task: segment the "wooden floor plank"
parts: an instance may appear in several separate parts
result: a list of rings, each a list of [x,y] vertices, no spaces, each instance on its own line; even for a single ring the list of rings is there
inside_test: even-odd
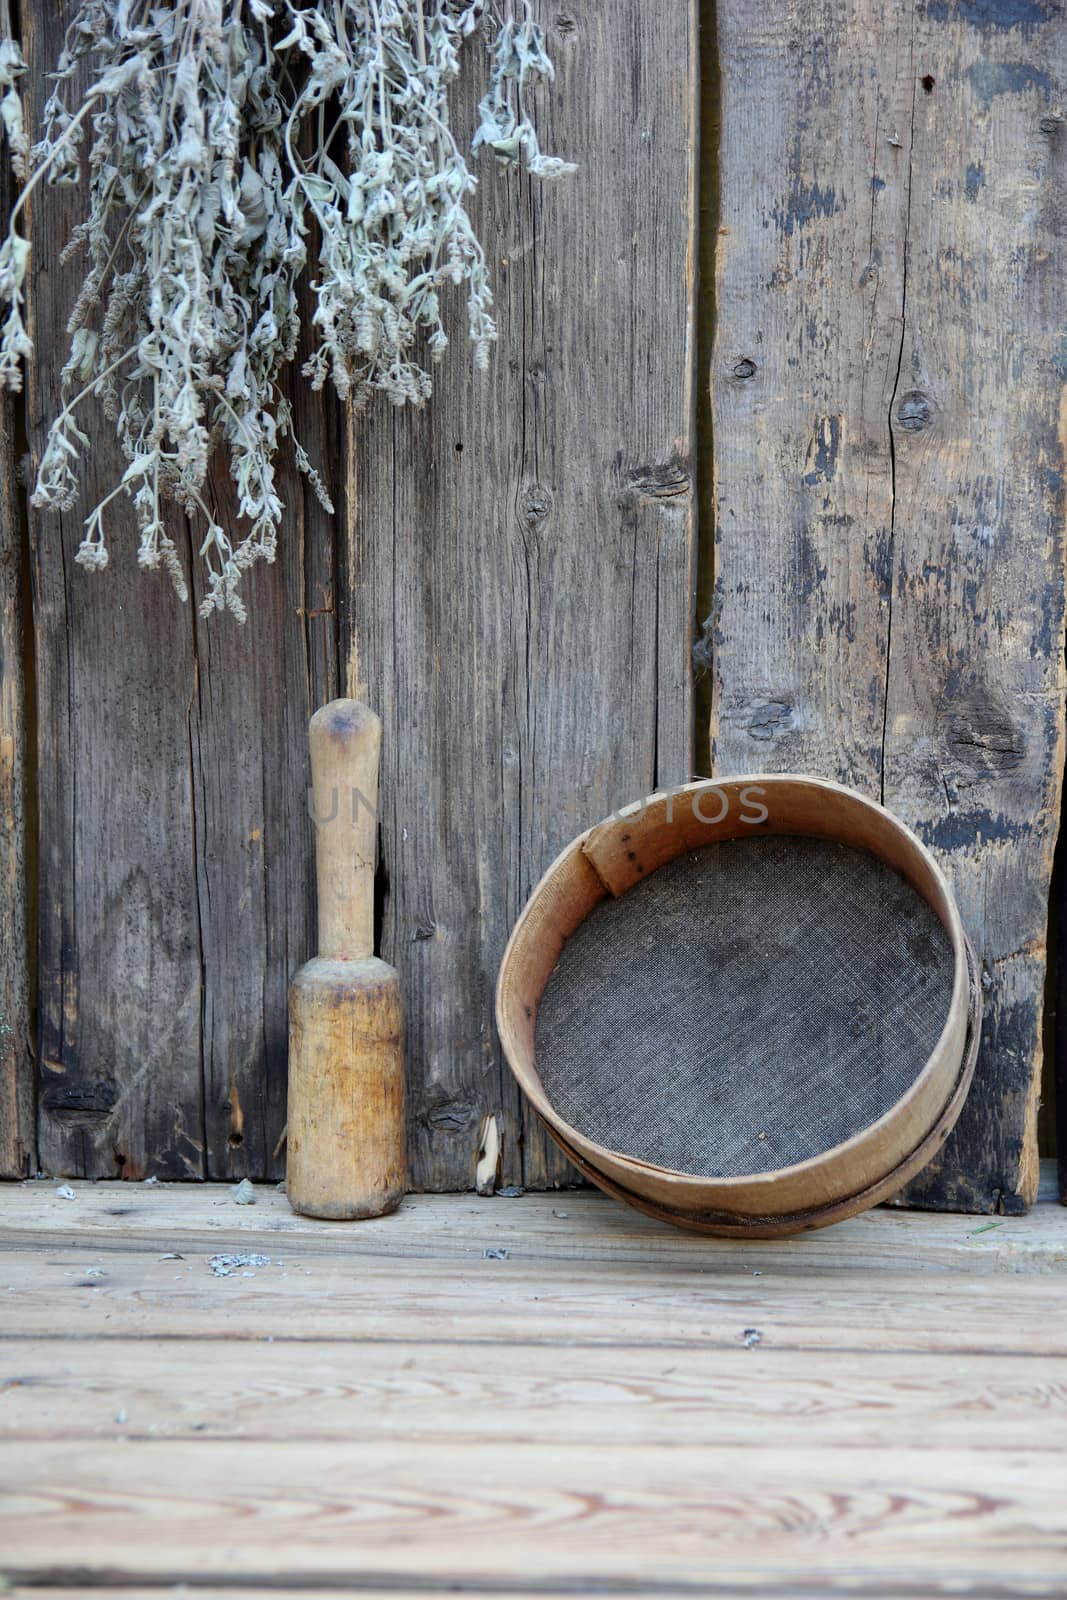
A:
[[[466,1262],[387,1261],[271,1252],[268,1265],[214,1277],[208,1248],[176,1261],[139,1251],[96,1253],[75,1249],[9,1252],[0,1257],[0,1330],[8,1337],[62,1337],[362,1340],[428,1340],[492,1345],[516,1341],[569,1347],[582,1344],[677,1348],[700,1344],[730,1349],[744,1343],[745,1329],[757,1328],[766,1344],[801,1349],[990,1352],[1067,1355],[1063,1274],[1056,1272],[1014,1275],[888,1274],[874,1281],[867,1272],[810,1273],[612,1267],[604,1264],[530,1264],[489,1258]],[[223,1239],[214,1248],[232,1249],[235,1241]]]
[[[0,1548],[9,1574],[62,1572],[64,1567],[147,1575],[359,1574],[362,1583],[453,1576],[485,1583],[699,1581],[712,1564],[787,1575],[809,1568],[848,1575],[881,1572],[884,1582],[909,1571],[1061,1576],[1067,1532],[1067,1464],[1057,1455],[1009,1451],[980,1467],[967,1451],[838,1451],[808,1446],[799,1429],[794,1450],[689,1445],[609,1447],[610,1432],[593,1446],[540,1441],[503,1451],[479,1443],[382,1441],[292,1443],[282,1450],[236,1442],[29,1442],[0,1445],[0,1481],[7,1485],[0,1525]]]
[[[240,1580],[220,1584],[196,1582],[194,1589],[185,1584],[156,1586],[98,1584],[94,1573],[91,1589],[17,1584],[4,1592],[5,1600],[85,1600],[88,1591],[94,1600],[233,1600],[250,1589]],[[337,1593],[358,1593],[360,1600],[426,1600],[427,1596],[445,1592],[444,1585],[424,1581],[417,1587],[402,1585],[385,1589],[355,1584],[345,1575],[328,1588],[329,1574],[317,1574],[313,1587],[289,1588],[261,1575],[256,1581],[256,1593],[268,1594],[271,1600],[336,1600]],[[722,1584],[713,1576],[695,1585],[666,1584],[612,1589],[596,1587],[596,1600],[634,1600],[635,1593],[692,1594],[712,1597],[764,1591],[764,1574],[733,1573]],[[544,1600],[545,1595],[590,1595],[589,1583],[554,1582],[534,1589],[526,1585],[499,1587],[491,1585],[463,1586],[453,1579],[446,1592],[478,1595],[476,1600]],[[873,1590],[866,1590],[849,1577],[839,1584],[830,1573],[812,1585],[806,1577],[796,1579],[803,1587],[773,1585],[774,1600],[816,1600],[842,1594],[882,1593],[875,1577]],[[958,1582],[950,1576],[944,1579],[923,1579],[921,1591],[914,1591],[910,1585],[897,1584],[893,1591],[898,1600],[913,1593],[925,1600],[931,1595],[959,1593]],[[1035,1596],[1052,1595],[1056,1590],[1040,1580],[1024,1580],[1022,1586],[1006,1588],[1002,1582],[983,1590],[984,1596],[1016,1595]]]
[[[596,1600],[634,1600],[635,1594],[674,1596],[695,1595],[713,1600],[740,1595],[765,1595],[774,1600],[832,1600],[839,1595],[884,1600],[888,1593],[878,1573],[836,1575],[807,1569],[784,1577],[780,1572],[725,1570],[720,1578],[718,1568],[696,1583],[649,1583],[623,1588],[590,1587],[587,1582],[549,1582],[535,1589],[526,1585],[502,1587],[490,1585],[465,1586],[453,1580],[448,1588],[430,1581],[416,1587],[403,1584],[383,1589],[356,1584],[345,1574],[328,1586],[329,1575],[317,1574],[313,1584],[292,1588],[260,1575],[253,1591],[277,1600],[332,1600],[339,1594],[358,1593],[360,1600],[422,1600],[441,1593],[477,1595],[477,1600],[545,1600],[545,1596],[596,1596]],[[957,1573],[919,1574],[893,1579],[891,1600],[922,1600],[976,1591],[979,1583],[982,1600],[1019,1600],[1062,1599],[1064,1588],[1056,1579],[1024,1576]],[[121,1588],[98,1584],[94,1573],[91,1589],[18,1584],[4,1593],[14,1600],[84,1600],[88,1591],[94,1600],[232,1600],[250,1590],[241,1580],[221,1584],[196,1582],[195,1589],[183,1584],[160,1587],[129,1586],[124,1579]]]
[[[945,1214],[933,1216],[879,1209],[836,1226],[783,1241],[738,1241],[707,1239],[651,1220],[590,1190],[484,1199],[471,1195],[413,1195],[390,1217],[349,1225],[319,1222],[294,1215],[285,1197],[271,1186],[259,1187],[255,1206],[236,1206],[229,1186],[74,1184],[75,1200],[61,1198],[53,1181],[7,1186],[0,1192],[0,1249],[81,1244],[96,1250],[194,1250],[222,1236],[240,1242],[211,1247],[391,1258],[480,1259],[485,1248],[508,1249],[512,1260],[694,1267],[710,1270],[921,1272],[953,1269],[971,1273],[1067,1270],[1067,1209],[1043,1203],[1027,1216],[986,1220]],[[1054,1193],[1054,1165],[1046,1162],[1046,1181]]]
[[[91,1589],[17,1584],[4,1592],[5,1600],[86,1600],[87,1591],[94,1600],[233,1600],[250,1589],[240,1580],[221,1584],[196,1582],[195,1590],[184,1584],[160,1586],[112,1586],[111,1582],[98,1583],[94,1574]],[[444,1585],[424,1582],[417,1587],[402,1585],[385,1589],[356,1585],[344,1575],[330,1587],[323,1587],[330,1575],[317,1574],[313,1587],[290,1588],[263,1576],[256,1580],[256,1593],[268,1594],[271,1600],[336,1600],[337,1593],[358,1593],[360,1600],[425,1600],[428,1595],[444,1593]],[[763,1588],[762,1574],[750,1581],[744,1574],[735,1574],[722,1585],[713,1577],[696,1585],[643,1586],[639,1592],[634,1588],[596,1589],[596,1600],[632,1600],[636,1592],[717,1596],[753,1591],[754,1583]],[[552,1583],[533,1589],[525,1585],[505,1588],[479,1584],[475,1587],[461,1587],[454,1579],[446,1592],[476,1594],[478,1600],[543,1600],[546,1595],[590,1594],[589,1584]],[[843,1593],[864,1595],[851,1578],[840,1586],[830,1574],[814,1588],[804,1578],[803,1588],[774,1586],[774,1600],[814,1600]],[[996,1594],[1052,1595],[1052,1587],[1036,1579],[1021,1589],[1006,1590],[999,1584]],[[950,1589],[924,1579],[923,1600],[932,1594],[959,1592],[952,1578],[947,1579]],[[912,1591],[899,1584],[893,1592],[899,1597]]]
[[[358,1594],[360,1600],[421,1600],[444,1593],[476,1596],[478,1600],[544,1600],[548,1596],[595,1596],[597,1600],[634,1600],[635,1595],[706,1597],[715,1600],[742,1595],[778,1600],[833,1600],[842,1595],[868,1600],[926,1600],[932,1597],[980,1594],[982,1600],[1062,1600],[1064,1586],[1054,1577],[1006,1573],[975,1573],[973,1569],[933,1572],[921,1570],[893,1575],[888,1588],[877,1569],[839,1573],[808,1567],[791,1572],[726,1567],[716,1561],[697,1581],[665,1580],[592,1587],[586,1579],[553,1579],[533,1586],[531,1580],[505,1586],[466,1581],[456,1576],[442,1582],[424,1578],[383,1588],[363,1582],[359,1575],[319,1573],[295,1587],[268,1574],[259,1574],[248,1584],[239,1573],[217,1583],[196,1578],[195,1587],[185,1583],[130,1584],[126,1575],[78,1572],[78,1587],[18,1584],[3,1592],[13,1600],[86,1600],[87,1593],[95,1600],[233,1600],[250,1592],[277,1600],[332,1600],[339,1594]]]
[[[1058,1451],[1067,1428],[1067,1368],[1061,1358],[912,1353],[794,1351],[773,1345],[650,1350],[528,1344],[465,1347],[413,1342],[319,1344],[170,1342],[164,1352],[150,1341],[64,1341],[37,1339],[0,1342],[0,1440],[235,1439],[283,1444],[333,1440],[481,1441],[513,1449],[538,1440],[566,1444],[751,1446],[794,1448],[800,1436],[808,1447]]]
[[[956,1219],[884,1213],[766,1253],[677,1234],[587,1193],[491,1200],[418,1196],[389,1224],[348,1228],[301,1223],[273,1190],[240,1209],[228,1189],[80,1185],[72,1202],[42,1184],[0,1189],[0,1573],[30,1594],[121,1594],[157,1600],[181,1584],[198,1596],[358,1594],[623,1595],[887,1596],[1061,1594],[1067,1547],[1067,1332],[1063,1310],[1062,1211],[1049,1205],[984,1234]],[[263,1257],[217,1277],[213,1256],[243,1251]]]

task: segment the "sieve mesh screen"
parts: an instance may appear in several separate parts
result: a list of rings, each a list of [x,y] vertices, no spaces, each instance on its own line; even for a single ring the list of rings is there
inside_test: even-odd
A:
[[[600,903],[568,940],[546,986],[536,1018],[536,1065],[546,1093],[558,1112],[586,1137],[623,1153],[695,1175],[730,1177],[775,1170],[830,1149],[873,1123],[901,1098],[922,1069],[944,1026],[953,993],[953,955],[950,939],[933,910],[898,872],[864,851],[819,838],[763,836],[714,844],[671,861],[623,896]]]

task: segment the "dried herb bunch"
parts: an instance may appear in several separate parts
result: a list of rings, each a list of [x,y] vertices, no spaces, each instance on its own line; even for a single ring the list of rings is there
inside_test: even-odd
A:
[[[175,501],[202,529],[208,585],[202,611],[227,608],[243,620],[239,574],[258,559],[273,560],[283,508],[274,479],[279,441],[293,433],[291,410],[279,387],[280,372],[296,355],[299,339],[297,280],[309,269],[314,301],[312,352],[303,369],[316,388],[328,381],[360,407],[379,389],[397,404],[426,402],[432,390],[430,370],[447,348],[439,296],[443,284],[465,284],[475,364],[484,367],[495,330],[485,256],[466,208],[476,181],[450,126],[449,93],[465,41],[495,39],[474,145],[545,179],[575,170],[542,152],[529,115],[529,88],[554,74],[541,31],[528,16],[488,19],[484,0],[185,0],[155,7],[142,0],[84,0],[68,32],[38,142],[29,148],[16,84],[24,65],[14,42],[0,41],[0,108],[16,174],[25,180],[0,257],[0,383],[16,389],[31,346],[22,317],[30,246],[19,227],[26,200],[39,183],[74,184],[88,161],[90,207],[67,247],[87,257],[87,275],[69,321],[70,353],[62,374],[62,408],[51,426],[33,497],[36,506],[67,509],[77,500],[79,464],[89,441],[79,419],[85,402],[96,396],[115,425],[127,466],[121,481],[90,513],[77,559],[91,569],[107,566],[106,509],[123,493],[134,503],[144,567],[166,566],[183,600],[187,582],[163,517],[164,501]],[[241,532],[219,526],[204,494],[209,463],[223,449],[238,492]],[[291,438],[296,460],[328,509],[330,497],[298,440]]]

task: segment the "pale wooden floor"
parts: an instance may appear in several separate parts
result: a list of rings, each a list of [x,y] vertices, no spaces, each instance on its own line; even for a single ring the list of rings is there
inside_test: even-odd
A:
[[[1048,1200],[1024,1220],[879,1212],[788,1243],[736,1245],[679,1234],[587,1192],[499,1199],[413,1196],[395,1218],[349,1226],[302,1221],[268,1188],[253,1207],[237,1207],[228,1188],[76,1184],[72,1201],[44,1182],[0,1189],[0,1566],[20,1593],[158,1595],[312,1594],[413,1595],[452,1589],[490,1596],[663,1593],[802,1595],[1067,1594],[1067,1212]],[[209,1258],[237,1251],[270,1258],[216,1277]]]

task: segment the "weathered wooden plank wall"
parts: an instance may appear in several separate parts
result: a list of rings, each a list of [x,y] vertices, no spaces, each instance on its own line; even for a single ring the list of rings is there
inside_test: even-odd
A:
[[[1053,911],[1055,934],[1055,981],[1053,991],[1054,1010],[1052,1020],[1054,1070],[1052,1077],[1052,1105],[1046,1108],[1048,1114],[1044,1132],[1043,1155],[1054,1151],[1057,1156],[1058,1194],[1062,1204],[1067,1205],[1067,949],[1064,944],[1063,930],[1067,924],[1067,890],[1064,879],[1064,853],[1067,841],[1061,826],[1056,874],[1054,878]]]
[[[31,518],[38,706],[40,1151],[46,1169],[95,1175],[274,1176],[284,1115],[286,979],[311,950],[312,905],[304,739],[308,710],[342,688],[369,696],[386,717],[381,888],[383,952],[405,972],[415,1181],[434,1188],[469,1184],[483,1117],[498,1119],[504,1181],[553,1182],[564,1172],[503,1074],[491,1022],[492,979],[507,930],[541,867],[573,832],[620,801],[690,773],[689,638],[693,566],[689,371],[692,353],[696,45],[689,0],[647,9],[629,1],[612,9],[539,7],[560,72],[543,104],[548,141],[582,164],[576,180],[550,189],[486,170],[477,205],[498,289],[501,342],[487,383],[471,379],[461,318],[432,410],[352,420],[296,384],[302,435],[346,500],[347,524],[334,527],[290,475],[290,517],[278,567],[251,575],[252,624],[204,623],[133,566],[132,527],[117,513],[114,565],[102,582],[72,566],[82,515]],[[1046,902],[1062,760],[1064,154],[1062,13],[1052,5],[938,0],[889,14],[859,0],[792,1],[772,14],[720,0],[723,103],[713,396],[716,532],[712,752],[715,771],[791,766],[835,774],[883,797],[944,854],[987,969],[989,1018],[977,1089],[957,1137],[909,1195],[917,1203],[1016,1209],[1031,1196]],[[21,877],[18,565],[0,565],[0,850],[12,932],[0,956],[0,1001],[15,1032],[0,1035],[2,1170],[22,1170],[33,1142]],[[31,311],[39,344],[26,425],[35,458],[57,393],[62,325],[80,269],[57,258],[80,201],[61,192],[37,204]],[[24,8],[35,107],[72,6]],[[85,503],[111,484],[118,462],[99,419]],[[18,546],[11,502],[0,555]]]
[[[985,971],[987,1019],[976,1085],[955,1137],[908,1193],[911,1203],[1013,1212],[1034,1198],[1047,902],[1063,760],[1064,357],[1065,256],[1063,75],[1067,60],[1067,19],[1058,5],[940,0],[889,10],[858,0],[798,0],[759,14],[741,0],[720,0],[719,34],[722,81],[721,203],[712,376],[717,511],[712,756],[714,772],[793,768],[836,776],[884,799],[936,849],[949,871]]]
[[[0,403],[0,1178],[22,1177],[36,1169],[36,1085],[32,1045],[30,921],[33,899],[27,844],[32,844],[32,823],[27,814],[27,749],[32,689],[26,685],[24,607],[27,581],[22,508],[16,469],[15,429],[22,403],[6,395]],[[6,161],[0,164],[0,218],[7,219],[12,201],[13,177]],[[9,0],[0,0],[0,29],[10,33],[11,20]]]
[[[333,530],[293,469],[282,480],[289,513],[279,563],[249,574],[250,623],[242,630],[178,604],[165,577],[138,570],[132,519],[118,502],[111,525],[112,563],[97,580],[72,563],[86,510],[116,482],[122,466],[107,423],[97,411],[82,506],[61,517],[31,511],[39,720],[40,896],[39,970],[40,1154],[44,1169],[72,1174],[181,1177],[268,1176],[280,1170],[272,1154],[285,1122],[286,984],[309,952],[312,923],[310,825],[305,803],[306,722],[310,709],[337,690]],[[65,322],[82,265],[60,266],[58,254],[84,202],[80,191],[50,191],[34,206],[31,311],[37,350],[29,380],[28,431],[35,464],[58,392]],[[24,43],[32,70],[31,105],[40,108],[44,74],[56,59],[73,4],[24,8]],[[298,418],[310,447],[335,480],[340,477],[337,410],[299,385]],[[214,481],[215,501],[225,514],[233,491],[221,470]],[[193,567],[190,531],[179,526],[174,534]]]
[[[97,416],[84,508],[60,518],[31,515],[39,709],[41,1162],[50,1171],[102,1176],[265,1177],[281,1172],[274,1149],[284,1122],[286,979],[311,952],[312,886],[304,740],[309,709],[345,686],[375,702],[386,722],[381,869],[383,952],[406,976],[414,1181],[433,1188],[470,1185],[483,1116],[498,1118],[505,1179],[550,1183],[563,1170],[527,1120],[501,1064],[492,1026],[492,987],[506,932],[540,869],[573,833],[617,803],[689,774],[692,553],[690,454],[695,48],[690,0],[649,8],[623,0],[609,9],[537,5],[559,68],[557,87],[542,97],[546,141],[582,164],[576,179],[550,189],[484,169],[478,207],[498,292],[500,343],[487,382],[472,377],[461,316],[432,410],[396,416],[383,405],[345,433],[336,407],[297,384],[301,436],[334,485],[347,485],[348,532],[332,527],[291,477],[284,483],[290,509],[278,568],[251,573],[247,628],[180,608],[162,580],[137,571],[130,518],[116,507],[109,573],[94,579],[72,564],[85,512],[120,469],[105,421]],[[81,199],[62,190],[35,206],[32,312],[38,347],[27,416],[32,457],[37,459],[58,389],[63,325],[80,269],[57,258]],[[72,8],[35,2],[23,18],[36,107]],[[473,127],[474,81],[464,92],[460,120]],[[215,498],[232,503],[221,473]]]
[[[31,897],[26,848],[26,696],[22,615],[24,600],[23,526],[16,484],[13,441],[13,405],[6,400],[0,408],[0,1178],[24,1177],[35,1168],[34,1072],[31,1041],[29,943],[28,925]]]
[[[1064,583],[1067,452],[1067,365],[1063,341],[1067,300],[1067,171],[1063,116],[1067,86],[1067,14],[1059,4],[961,6],[940,22],[933,4],[917,40],[918,90],[912,152],[916,181],[908,240],[908,295],[921,286],[915,314],[909,297],[895,411],[897,521],[905,536],[897,552],[884,769],[887,803],[921,825],[926,837],[949,855],[963,915],[976,932],[990,987],[979,1089],[943,1159],[912,1185],[906,1199],[1012,1210],[1033,1200],[1037,1187],[1037,1116],[1041,1077],[1049,887],[1060,811],[1064,742]],[[938,92],[956,102],[947,124],[940,117]]]
[[[688,0],[648,7],[629,0],[611,7],[536,5],[557,64],[556,92],[542,99],[547,144],[581,165],[576,178],[550,187],[486,172],[477,208],[497,287],[500,342],[486,385],[471,383],[463,360],[446,366],[431,413],[368,416],[351,433],[349,610],[344,620],[349,688],[380,708],[386,724],[382,837],[387,884],[382,953],[404,972],[409,1034],[411,1151],[416,1182],[440,1189],[470,1184],[482,1116],[498,1117],[504,1180],[540,1186],[567,1171],[503,1069],[490,1013],[497,966],[508,931],[538,875],[571,836],[622,802],[689,775],[691,759],[690,649],[693,575],[690,370],[692,363],[696,47]]]

